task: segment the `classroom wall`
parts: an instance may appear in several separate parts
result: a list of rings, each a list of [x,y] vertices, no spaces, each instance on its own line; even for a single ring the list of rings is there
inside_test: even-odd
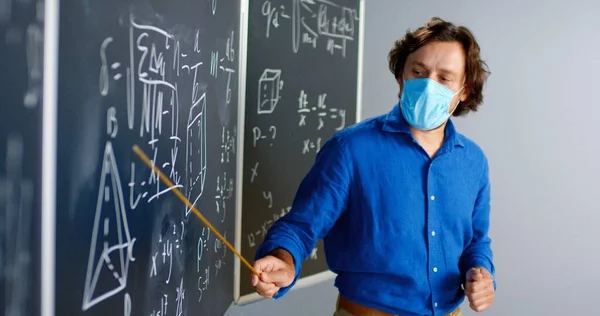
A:
[[[590,315],[597,312],[596,304],[600,281],[600,241],[597,226],[600,221],[600,184],[600,142],[599,138],[600,100],[596,97],[600,82],[600,18],[600,3],[596,1],[522,1],[516,0],[494,1],[462,0],[458,1],[379,0],[366,2],[366,9],[363,118],[387,112],[397,100],[397,86],[387,68],[386,58],[393,41],[407,30],[422,24],[431,16],[437,16],[470,27],[481,44],[483,55],[492,73],[485,91],[485,102],[479,111],[456,121],[459,130],[479,143],[486,153],[490,162],[492,187],[492,219],[491,236],[497,270],[498,288],[495,305],[483,315],[495,316],[518,315]],[[293,292],[278,301],[264,301],[232,310],[231,315],[332,315],[336,293],[330,281]],[[476,315],[465,306],[465,315]]]

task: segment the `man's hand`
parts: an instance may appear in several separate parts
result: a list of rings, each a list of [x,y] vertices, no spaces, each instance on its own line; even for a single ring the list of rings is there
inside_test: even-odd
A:
[[[479,312],[483,311],[491,306],[494,300],[495,294],[492,275],[485,269],[480,267],[472,268],[467,272],[465,293],[470,303],[470,306],[474,311]]]
[[[284,250],[276,250],[275,252],[260,259],[254,263],[254,267],[260,275],[260,279],[257,275],[252,275],[251,282],[258,294],[264,297],[269,298],[273,297],[282,287],[286,287],[292,284],[295,278],[295,270],[292,257]]]

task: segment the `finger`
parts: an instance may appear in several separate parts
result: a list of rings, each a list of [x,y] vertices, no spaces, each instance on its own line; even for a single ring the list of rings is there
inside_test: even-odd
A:
[[[264,296],[271,290],[278,287],[274,284],[272,283],[268,283],[260,282],[255,286],[256,291],[262,296]]]
[[[488,279],[484,279],[470,284],[470,290],[473,292],[480,292],[490,290],[488,291],[494,292],[493,281]]]
[[[466,294],[471,302],[480,300],[480,299],[489,297],[489,296],[493,295],[493,291],[489,291],[488,289],[483,289],[483,290],[475,292],[469,291],[465,292],[465,296]]]
[[[473,282],[467,282],[465,289],[471,292],[478,292],[488,287],[487,282],[481,281],[475,281]]]
[[[284,268],[288,266],[285,262],[273,256],[268,255],[256,261],[254,265],[258,272],[266,272],[279,270]]]
[[[492,304],[494,300],[494,296],[493,293],[486,293],[486,295],[480,297],[475,299],[471,300],[470,301],[473,306],[477,308],[481,308],[483,306],[488,306],[488,307]]]
[[[264,295],[266,297],[271,298],[276,295],[280,288],[279,287],[275,287],[265,292]]]
[[[287,269],[281,269],[283,270],[279,270],[270,272],[263,272],[261,275],[262,282],[273,283],[284,287],[290,285],[293,280],[293,276],[291,272]]]
[[[253,287],[257,286],[258,282],[260,281],[259,279],[256,275],[252,275],[251,278],[251,283]]]
[[[483,303],[476,303],[471,305],[471,307],[474,311],[479,312],[481,312],[485,310],[491,306],[491,302],[487,302]]]
[[[262,267],[263,265],[262,260],[264,259],[259,259],[253,263],[253,268],[258,272],[259,276],[262,271]],[[253,277],[255,276],[254,274]]]
[[[269,256],[262,258],[254,262],[253,266],[254,268],[259,274],[265,270],[269,265],[270,260]]]
[[[492,275],[491,274],[488,270],[484,268],[480,268],[480,271],[484,279],[493,279]]]
[[[470,303],[469,305],[471,309],[477,312],[479,312],[483,311],[491,306],[492,302],[490,301],[475,301]]]

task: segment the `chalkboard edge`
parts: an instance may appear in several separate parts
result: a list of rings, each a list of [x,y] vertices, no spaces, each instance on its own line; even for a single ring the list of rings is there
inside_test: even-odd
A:
[[[246,89],[247,44],[248,30],[248,21],[246,12],[249,10],[249,0],[240,0],[240,14],[239,47],[240,57],[238,73],[239,73],[238,84],[238,121],[237,142],[236,199],[235,224],[235,239],[234,246],[238,253],[242,254],[242,208],[244,165],[244,145],[245,115],[246,99],[245,101]],[[241,276],[241,260],[236,256],[234,262],[234,278],[233,304],[240,298]]]
[[[42,104],[42,164],[41,169],[42,177],[41,200],[41,243],[42,247],[40,271],[41,275],[40,297],[41,301],[39,312],[41,316],[55,316],[55,285],[56,209],[56,174],[58,95],[58,89],[59,11],[60,0],[45,0],[44,8],[43,81]]]
[[[356,124],[362,120],[362,112],[363,80],[364,51],[364,39],[365,17],[365,0],[359,0],[359,23],[358,46],[358,62],[357,85],[357,94],[356,117]]]
[[[329,270],[327,270],[322,272],[299,279],[294,286],[287,295],[291,292],[304,288],[327,281],[335,278],[336,274]],[[266,299],[260,296],[256,293],[252,293],[240,297],[235,303],[235,305],[242,306]]]

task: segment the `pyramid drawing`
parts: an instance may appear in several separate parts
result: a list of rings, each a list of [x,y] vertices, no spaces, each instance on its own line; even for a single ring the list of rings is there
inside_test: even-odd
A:
[[[124,203],[122,188],[116,161],[111,143],[107,141],[102,162],[102,169],[91,240],[82,307],[84,311],[118,293],[126,287],[132,242],[129,231]]]

